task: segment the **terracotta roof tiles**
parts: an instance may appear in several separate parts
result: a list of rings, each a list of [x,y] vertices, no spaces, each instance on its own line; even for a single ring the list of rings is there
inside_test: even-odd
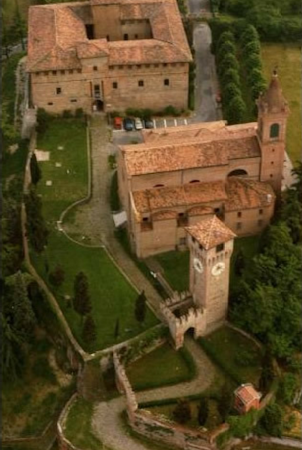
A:
[[[210,218],[206,218],[202,220],[195,225],[185,228],[188,233],[193,237],[207,250],[232,239],[236,236],[225,224],[214,215]]]
[[[235,394],[238,398],[239,397],[244,404],[248,404],[254,400],[256,399],[260,399],[261,398],[261,394],[255,390],[255,389],[252,384],[248,383],[244,385],[243,385],[236,389]]]

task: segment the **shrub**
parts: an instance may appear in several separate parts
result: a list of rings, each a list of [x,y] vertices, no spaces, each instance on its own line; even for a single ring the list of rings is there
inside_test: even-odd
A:
[[[250,434],[254,426],[256,419],[257,421],[258,411],[253,409],[246,414],[242,416],[229,416],[228,419],[228,423],[230,424],[231,430],[232,435],[239,438],[243,438],[249,434]]]
[[[228,69],[221,74],[221,80],[223,85],[226,85],[230,83],[233,83],[239,86],[240,84],[240,79],[238,70],[231,68],[229,69]]]
[[[233,97],[229,104],[228,103],[226,112],[228,122],[231,124],[243,123],[245,118],[246,110],[246,106],[243,100],[241,95],[236,95],[238,96]]]
[[[283,415],[281,407],[276,403],[272,403],[267,406],[265,410],[264,414],[260,421],[260,425],[263,426],[264,430],[269,434],[273,436],[280,437],[282,436],[283,424]]]
[[[65,278],[65,273],[63,269],[60,265],[57,265],[55,269],[49,274],[49,280],[52,285],[56,287],[59,287],[64,282]]]
[[[52,115],[45,111],[46,110],[42,108],[38,108],[37,113],[37,122],[36,131],[40,134],[44,134],[48,128],[49,124],[49,123],[54,117],[54,115]]]
[[[235,39],[234,35],[232,31],[224,31],[220,36],[217,42],[217,47],[220,48],[224,43],[228,41],[233,43],[234,45],[235,43]]]
[[[69,110],[63,110],[62,114],[62,118],[67,119],[72,118],[73,116],[72,112]]]
[[[242,49],[243,56],[246,58],[250,57],[253,54],[260,54],[260,44],[258,40],[256,41],[251,41],[245,44]]]
[[[255,42],[259,41],[259,36],[257,31],[255,27],[254,26],[249,24],[250,25],[247,25],[240,35],[240,43],[243,47],[244,46],[250,42]]]
[[[239,71],[239,65],[237,60],[235,56],[231,54],[226,54],[219,62],[218,71],[219,75],[220,75],[227,70],[232,69],[238,71]]]
[[[185,399],[180,399],[177,404],[173,412],[173,416],[175,420],[177,422],[182,424],[188,422],[191,418],[191,410],[190,403]]]
[[[228,54],[235,55],[236,51],[236,48],[233,42],[229,40],[227,41],[225,41],[218,49],[217,53],[217,57],[218,61],[222,60],[224,57],[224,56]]]
[[[295,394],[299,386],[299,384],[297,378],[294,374],[290,373],[285,373],[280,384],[278,391],[278,397],[281,401],[287,405],[291,405],[293,402]]]
[[[82,108],[77,108],[75,111],[75,117],[78,118],[83,118],[84,114],[84,112]]]
[[[165,110],[163,111],[165,115],[171,115],[177,117],[181,115],[181,112],[173,106],[171,105],[170,105],[163,109]]]
[[[228,83],[230,84],[225,85],[223,89],[223,101],[225,101],[227,105],[234,97],[242,95],[238,86],[239,85],[232,83]]]

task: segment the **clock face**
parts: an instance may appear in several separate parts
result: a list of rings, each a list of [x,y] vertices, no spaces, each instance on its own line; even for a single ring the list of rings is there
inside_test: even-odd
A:
[[[212,269],[211,273],[213,274],[211,275],[217,276],[221,274],[225,269],[225,263],[221,262],[220,262],[216,264],[215,264]]]
[[[204,272],[203,271],[203,266],[201,262],[198,258],[194,258],[193,261],[193,265],[196,271],[200,273]]]

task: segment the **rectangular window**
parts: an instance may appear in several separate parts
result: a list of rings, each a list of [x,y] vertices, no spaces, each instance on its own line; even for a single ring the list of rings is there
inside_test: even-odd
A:
[[[48,103],[46,104],[50,106],[54,104],[52,102],[48,102],[50,103]]]
[[[77,99],[71,99],[70,102],[73,103],[77,102]]]
[[[108,34],[106,37],[107,41],[110,41],[110,36]]]
[[[97,66],[93,66],[93,71],[98,71],[98,67]]]
[[[119,70],[122,70],[123,68],[124,67],[120,65],[119,67],[118,65]]]
[[[113,82],[112,85],[113,89],[117,89],[118,87],[118,83],[117,82]]]
[[[167,86],[169,86],[170,82],[169,83],[169,79],[165,79],[164,81],[164,85]]]
[[[135,34],[135,39],[138,39],[138,34]]]
[[[82,69],[77,69],[77,73],[81,73],[82,71]]]
[[[126,34],[128,33],[124,34],[124,40],[128,40],[128,34]]]
[[[236,227],[237,230],[240,230],[242,227],[242,223],[241,222],[237,222]]]
[[[259,215],[262,215],[263,213],[263,209],[259,209]]]
[[[145,66],[146,68],[150,68],[150,64],[146,64]]]
[[[186,243],[186,238],[185,237],[181,237],[179,240],[179,245],[185,245]]]
[[[131,70],[132,70],[132,66],[128,66],[128,69]]]
[[[238,213],[237,211],[237,216],[239,219],[242,215],[242,212],[240,211]]]
[[[53,70],[55,71],[52,71],[52,73],[53,75],[57,75],[57,71]]]
[[[63,76],[65,74],[65,70],[61,70],[60,72]]]
[[[73,74],[73,70],[71,69],[67,72],[69,72],[69,74]]]
[[[145,86],[144,85],[144,81],[143,80],[139,80],[138,82],[138,86],[141,87]]]
[[[137,69],[141,69],[141,65],[137,65],[136,67]]]
[[[225,245],[226,244],[222,243],[216,246],[216,253],[223,251],[225,247]]]
[[[41,73],[37,72],[36,71],[35,76],[39,76],[40,74]]]
[[[57,87],[56,90],[56,94],[58,95],[62,93],[62,89],[59,87]]]
[[[46,76],[48,75],[48,72],[46,71],[42,73]]]

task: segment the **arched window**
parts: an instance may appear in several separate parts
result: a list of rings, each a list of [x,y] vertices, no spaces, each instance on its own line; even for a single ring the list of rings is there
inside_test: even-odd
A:
[[[228,175],[228,177],[235,176],[244,176],[249,174],[244,170],[242,169],[238,169],[231,171]]]
[[[279,134],[280,128],[279,124],[275,123],[271,125],[270,130],[270,138],[275,138],[279,137]]]
[[[152,187],[156,188],[163,187],[165,186],[162,184],[157,184]]]
[[[201,180],[193,179],[195,180],[192,180],[188,183],[199,183],[200,181]]]

